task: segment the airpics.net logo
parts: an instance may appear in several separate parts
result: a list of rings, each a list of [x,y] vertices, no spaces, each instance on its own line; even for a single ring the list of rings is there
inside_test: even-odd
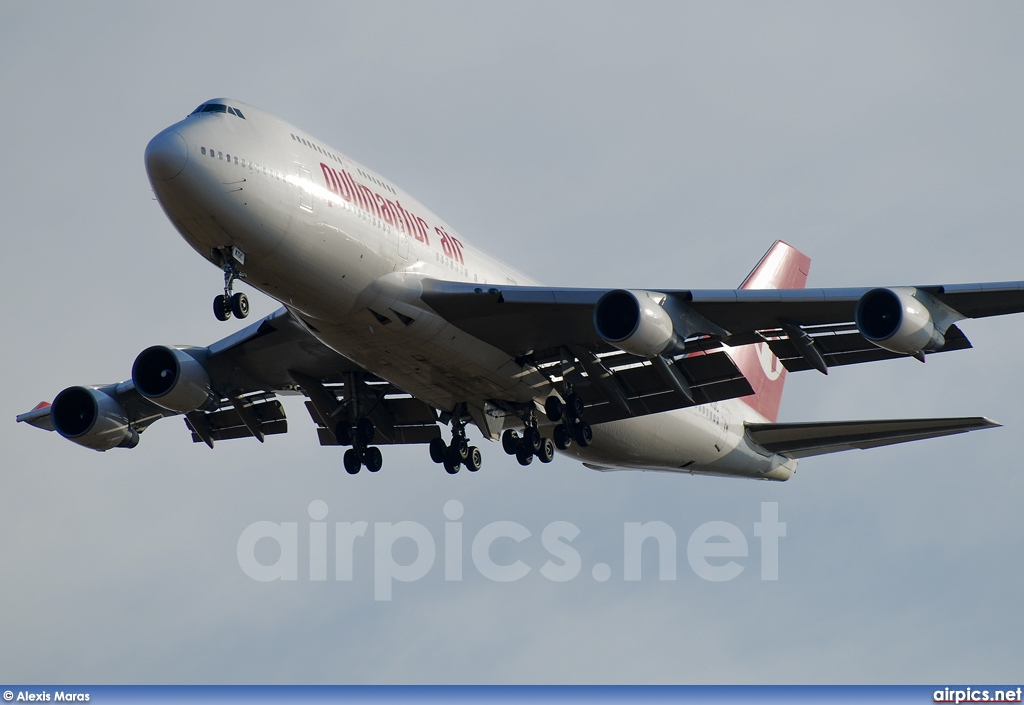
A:
[[[326,502],[317,499],[308,504],[309,522],[285,521],[257,521],[244,528],[237,541],[237,562],[244,574],[257,582],[298,581],[300,577],[313,581],[328,581],[329,571],[335,581],[350,582],[372,573],[374,600],[391,601],[396,583],[411,583],[426,577],[440,560],[446,581],[462,581],[467,571],[466,548],[472,569],[486,580],[505,583],[521,580],[534,571],[553,583],[575,580],[584,572],[584,560],[573,543],[582,531],[570,521],[553,521],[539,531],[539,541],[544,553],[531,565],[523,559],[538,535],[521,523],[506,520],[491,522],[470,533],[463,524],[465,509],[460,501],[452,499],[444,504],[443,536],[439,542],[428,527],[416,521],[374,522],[360,521],[326,522],[330,510]],[[751,540],[740,526],[726,521],[708,521],[695,528],[682,544],[673,526],[661,521],[623,522],[621,578],[625,581],[641,581],[645,557],[656,562],[659,581],[677,580],[680,547],[693,574],[708,582],[732,581],[748,568],[752,543],[757,543],[760,555],[759,578],[764,581],[776,581],[779,575],[779,540],[786,536],[786,523],[779,521],[778,502],[761,502],[759,519],[751,524]],[[615,570],[606,562],[593,563],[588,573],[596,582],[610,581]],[[372,568],[357,572],[357,555],[372,551]],[[329,529],[333,523],[333,552],[328,549]],[[522,549],[523,556],[516,556],[516,548]]]

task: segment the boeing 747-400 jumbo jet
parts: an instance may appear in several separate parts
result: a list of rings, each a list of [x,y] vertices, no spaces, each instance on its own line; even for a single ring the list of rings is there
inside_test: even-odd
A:
[[[997,426],[985,417],[778,424],[777,415],[786,373],[811,369],[827,374],[829,367],[970,348],[958,321],[1024,311],[1024,282],[867,288],[805,289],[810,259],[792,247],[776,241],[737,290],[614,290],[547,287],[477,249],[440,218],[388,180],[296,127],[233,99],[215,99],[155,136],[144,151],[146,168],[157,199],[179,233],[199,254],[224,271],[224,288],[212,305],[218,319],[246,318],[250,305],[234,285],[241,280],[284,304],[277,312],[207,347],[153,346],[138,354],[127,382],[71,387],[17,419],[92,449],[133,448],[150,423],[181,414],[193,440],[213,447],[216,441],[285,433],[288,425],[277,394],[302,394],[322,445],[347,446],[342,462],[349,473],[381,470],[381,444],[427,444],[431,459],[451,473],[481,468],[481,451],[467,442],[466,427],[471,423],[523,465],[551,461],[557,449],[598,470],[629,468],[787,480],[800,458],[856,448],[864,449]],[[451,441],[445,441],[440,425],[451,425]]]

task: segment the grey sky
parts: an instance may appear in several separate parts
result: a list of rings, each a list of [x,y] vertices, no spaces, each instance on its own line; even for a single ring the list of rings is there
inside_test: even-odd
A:
[[[772,484],[646,473],[599,474],[567,460],[524,468],[489,444],[481,473],[449,477],[419,449],[388,449],[379,475],[346,476],[338,449],[321,449],[302,405],[288,401],[291,433],[267,440],[194,446],[179,418],[154,425],[135,450],[98,454],[13,422],[14,416],[67,386],[125,380],[135,355],[150,344],[208,344],[239,327],[214,321],[209,308],[221,275],[189,249],[153,201],[141,160],[147,139],[210,97],[229,95],[277,114],[401,184],[472,241],[549,284],[686,287],[734,287],[774,239],[783,238],[813,257],[812,286],[1022,280],[1024,204],[1024,7],[1018,3],[420,3],[0,4],[0,209],[6,246],[1,284],[7,309],[0,488],[0,682],[979,682],[1024,679],[1020,592],[1024,531],[1020,392],[1024,317],[967,322],[972,351],[790,377],[782,420],[987,414],[1006,428],[942,440],[803,461],[791,482]],[[320,498],[330,506],[326,521],[421,522],[442,542],[445,501],[460,499],[467,538],[492,520],[516,520],[534,533],[515,553],[507,543],[495,556],[532,565],[528,577],[505,585],[484,580],[467,562],[465,580],[445,583],[441,557],[426,579],[397,586],[391,603],[374,602],[369,543],[357,557],[355,581],[255,583],[235,563],[236,539],[255,520],[308,523],[307,504]],[[744,573],[730,583],[703,582],[686,566],[685,539],[706,521],[732,521],[751,543]],[[622,524],[659,520],[679,535],[679,579],[661,583],[652,550],[639,583],[622,580]],[[584,571],[566,584],[541,578],[540,532],[553,520],[575,523]],[[786,528],[777,583],[760,581],[753,527],[763,502],[777,502]],[[589,570],[598,561],[612,565],[612,579],[596,583]],[[275,303],[249,290],[256,316],[272,311]]]

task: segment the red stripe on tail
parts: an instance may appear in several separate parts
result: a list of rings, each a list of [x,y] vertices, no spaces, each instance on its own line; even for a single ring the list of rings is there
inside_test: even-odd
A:
[[[735,363],[754,390],[754,394],[740,399],[771,423],[777,421],[786,375],[786,371],[781,362],[771,351],[766,342],[732,349],[730,353]],[[740,289],[801,289],[805,287],[811,261],[809,257],[779,239],[773,245],[742,283]]]

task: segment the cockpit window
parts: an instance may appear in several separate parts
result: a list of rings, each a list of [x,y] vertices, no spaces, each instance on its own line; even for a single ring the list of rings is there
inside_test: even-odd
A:
[[[200,113],[229,113],[243,119],[245,119],[241,111],[235,108],[230,108],[226,105],[214,103],[207,103],[196,108],[190,115],[194,115]]]

